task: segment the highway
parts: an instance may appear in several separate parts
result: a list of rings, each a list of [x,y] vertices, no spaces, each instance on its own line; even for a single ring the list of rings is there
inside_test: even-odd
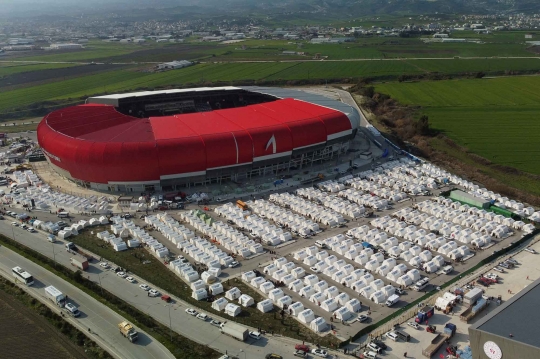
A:
[[[237,355],[242,352],[241,358],[262,358],[269,353],[276,353],[281,355],[285,358],[293,358],[294,346],[297,341],[288,338],[276,337],[265,337],[259,340],[249,339],[245,342],[241,342],[220,333],[218,328],[185,313],[188,304],[177,299],[170,305],[158,298],[147,297],[147,292],[139,288],[140,280],[133,284],[118,276],[110,270],[103,270],[95,261],[84,274],[97,283],[101,283],[104,288],[135,307],[151,316],[166,326],[172,325],[172,330],[190,339],[208,346],[223,353]],[[10,225],[11,221],[7,219],[0,222],[0,233],[16,240],[65,266],[70,268],[70,258],[74,255],[67,252],[64,247],[65,242],[59,241],[53,244],[47,241],[45,232],[31,233]],[[34,286],[41,289],[50,284],[56,286],[56,282],[41,275],[47,274],[61,281],[35,264],[27,265],[30,261],[18,262],[11,259],[4,267],[10,269],[18,264],[38,279],[47,278],[47,282],[42,285],[38,284]],[[74,292],[60,283],[58,289],[68,294],[69,298],[77,298],[77,302],[81,307],[82,312],[86,312],[87,303],[78,301],[81,293]],[[112,337],[131,345],[125,338],[121,337],[116,326],[121,321],[121,317],[115,314],[118,319],[112,320],[111,327],[113,332]],[[163,358],[168,356],[153,356],[141,354],[140,358]],[[46,217],[38,212],[32,213],[40,218]],[[0,248],[2,254],[8,251],[4,248]],[[97,320],[92,314],[87,318]],[[4,257],[0,257],[0,262],[5,263]],[[228,318],[215,318],[222,321]]]
[[[139,330],[139,340],[135,343],[130,342],[120,334],[116,324],[126,319],[74,286],[29,260],[4,247],[0,247],[0,270],[2,275],[12,279],[11,269],[16,266],[20,266],[34,276],[34,285],[30,287],[24,286],[30,294],[46,304],[55,312],[60,313],[61,309],[56,306],[45,297],[44,292],[45,287],[52,285],[68,296],[70,302],[78,306],[82,314],[77,318],[68,317],[68,321],[84,333],[90,329],[92,339],[116,358],[131,358],[135,359],[156,358],[175,358],[163,345],[156,341],[147,334]]]

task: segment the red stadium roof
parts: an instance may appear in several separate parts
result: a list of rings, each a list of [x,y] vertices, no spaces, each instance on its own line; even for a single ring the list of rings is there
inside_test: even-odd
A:
[[[352,133],[351,123],[347,116],[340,111],[298,100],[289,98],[244,107],[162,117],[136,118],[118,112],[114,106],[93,104],[70,107],[53,112],[44,118],[38,128],[38,141],[51,162],[68,172],[74,178],[96,183],[157,181],[161,179],[204,175],[206,170],[253,163],[262,160],[278,158],[288,158],[294,150],[319,144]]]

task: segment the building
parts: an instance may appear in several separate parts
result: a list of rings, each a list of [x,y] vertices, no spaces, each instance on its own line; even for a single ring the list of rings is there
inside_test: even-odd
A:
[[[50,45],[50,49],[55,50],[65,50],[82,49],[83,47],[83,45],[82,44],[74,43],[59,43],[57,44],[52,44]]]
[[[273,175],[307,167],[317,163],[333,160],[346,152],[359,127],[360,117],[356,109],[337,100],[292,89],[251,87],[221,87],[184,89],[109,95],[89,98],[86,104],[54,111],[45,117],[38,126],[38,141],[51,166],[61,175],[83,186],[101,190],[128,192],[160,190],[172,190],[199,184],[222,183],[229,181],[242,181],[255,176]]]
[[[164,63],[157,65],[157,69],[160,70],[170,70],[179,69],[193,65],[193,63],[189,61],[185,60],[181,60],[179,61],[175,61]]]
[[[540,358],[540,317],[540,312],[536,307],[540,301],[540,278],[486,316],[469,327],[470,343],[474,359],[495,359],[506,358],[533,359]]]
[[[433,35],[433,38],[449,38],[449,35],[445,33],[437,33]]]

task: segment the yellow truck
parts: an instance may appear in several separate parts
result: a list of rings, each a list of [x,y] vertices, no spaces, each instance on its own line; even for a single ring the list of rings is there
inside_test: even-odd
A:
[[[128,339],[132,343],[138,340],[138,333],[131,324],[126,321],[125,321],[118,324],[118,327],[122,335]]]

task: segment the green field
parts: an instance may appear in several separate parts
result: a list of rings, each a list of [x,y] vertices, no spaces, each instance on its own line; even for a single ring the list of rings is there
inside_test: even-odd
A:
[[[421,112],[429,116],[431,126],[435,129],[441,131],[459,144],[495,163],[512,167],[535,174],[540,174],[540,122],[538,118],[540,114],[540,77],[516,77],[474,80],[462,80],[408,83],[389,83],[377,85],[375,90],[389,95],[403,104],[421,106]]]
[[[40,63],[36,64],[30,63],[26,63],[22,64],[18,63],[0,63],[0,77],[7,76],[20,73],[45,70],[50,69],[54,69],[70,67],[75,66],[72,64],[66,64],[44,63]]]

